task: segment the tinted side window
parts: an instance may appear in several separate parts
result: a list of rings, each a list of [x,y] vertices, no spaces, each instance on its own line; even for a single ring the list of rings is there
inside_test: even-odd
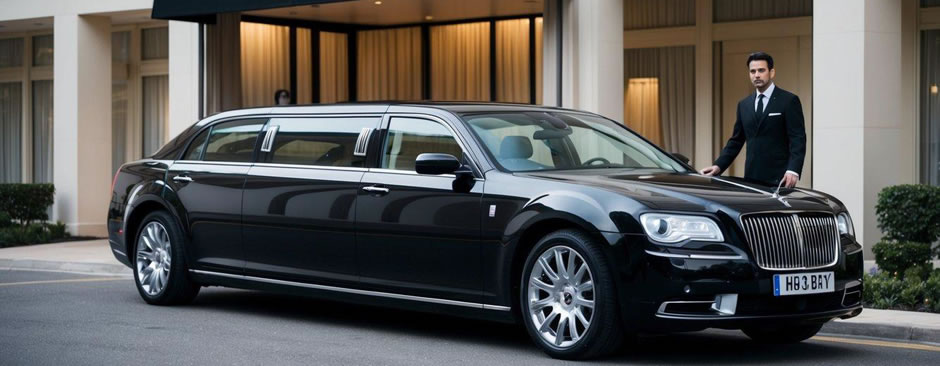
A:
[[[201,160],[203,153],[205,150],[206,142],[210,129],[205,129],[192,141],[183,157],[183,160]]]
[[[439,123],[427,119],[397,117],[391,119],[388,130],[388,136],[384,146],[384,155],[382,161],[382,168],[414,171],[415,158],[422,153],[443,153],[452,155],[460,159],[462,155],[462,150],[449,130]]]
[[[266,120],[262,119],[254,119],[252,120],[243,120],[221,123],[213,126],[209,136],[207,145],[203,160],[210,161],[251,162],[256,141],[259,133]]]
[[[279,126],[273,144],[266,160],[271,163],[325,166],[354,167],[364,167],[365,156],[354,156],[354,150],[359,134],[363,128],[376,128],[380,120],[378,116],[357,118],[280,118],[272,119],[270,126]]]

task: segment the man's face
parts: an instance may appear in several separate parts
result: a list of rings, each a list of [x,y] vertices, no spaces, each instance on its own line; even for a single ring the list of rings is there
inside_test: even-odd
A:
[[[767,61],[761,60],[756,60],[749,63],[749,76],[753,86],[758,89],[763,90],[768,86],[775,76],[775,72],[768,67]]]

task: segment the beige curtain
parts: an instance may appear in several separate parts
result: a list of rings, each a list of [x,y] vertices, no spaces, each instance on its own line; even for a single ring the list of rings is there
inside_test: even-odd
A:
[[[151,76],[142,78],[142,113],[143,141],[143,156],[150,156],[158,150],[163,144],[165,140],[164,137],[167,123],[168,105],[168,75],[161,75],[159,76]]]
[[[345,33],[320,32],[320,103],[332,103],[349,101],[348,80],[348,37]]]
[[[535,84],[536,102],[537,105],[541,105],[543,100],[543,64],[542,66],[543,58],[543,18],[537,16],[535,26],[535,64],[536,72],[535,70],[536,80]]]
[[[53,183],[53,127],[54,121],[53,104],[53,80],[32,81],[32,115],[33,157],[33,183]]]
[[[141,56],[143,60],[164,59],[168,59],[168,27],[162,27],[158,28],[148,28],[141,31],[142,42],[141,45]]]
[[[655,28],[683,26],[690,26],[695,24],[695,0],[624,0],[624,29],[629,30]]]
[[[420,27],[381,30],[361,31],[357,33],[357,86],[358,100],[364,101],[373,100],[422,100],[421,57],[421,32]]]
[[[662,130],[660,122],[659,99],[659,79],[654,77],[649,78],[632,78],[628,80],[628,84],[625,96],[625,124],[635,131],[658,145],[662,146]]]
[[[296,96],[296,100],[298,104],[312,104],[312,77],[313,67],[311,57],[311,30],[306,28],[297,28],[296,33],[297,70],[296,79],[297,88],[295,92]]]
[[[22,157],[22,87],[20,82],[0,83],[0,183],[22,183]]]
[[[496,21],[496,35],[496,78],[497,82],[496,101],[520,103],[529,103],[530,92],[529,87],[529,19],[514,19],[510,20]]]
[[[241,65],[240,15],[236,12],[216,15],[216,24],[206,24],[206,114],[209,115],[229,110],[241,108],[242,100]],[[273,101],[273,94],[270,99]]]
[[[246,22],[240,22],[241,57],[242,107],[270,106],[274,104],[274,92],[280,89],[289,89],[290,85],[289,38],[289,27]]]
[[[490,57],[489,44],[490,30],[488,22],[479,22],[453,25],[435,26],[430,28],[431,60],[431,97],[435,100],[453,100],[486,101],[490,100]]]

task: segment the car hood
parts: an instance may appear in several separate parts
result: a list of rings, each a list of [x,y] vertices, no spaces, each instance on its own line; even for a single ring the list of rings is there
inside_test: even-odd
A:
[[[536,178],[567,182],[573,184],[586,185],[617,192],[627,196],[654,210],[679,211],[721,211],[742,213],[789,210],[834,212],[840,209],[841,203],[833,197],[821,192],[800,188],[791,189],[781,188],[778,194],[774,195],[777,186],[769,186],[734,177],[717,177],[705,176],[693,173],[682,173],[645,170],[601,169],[516,173]]]

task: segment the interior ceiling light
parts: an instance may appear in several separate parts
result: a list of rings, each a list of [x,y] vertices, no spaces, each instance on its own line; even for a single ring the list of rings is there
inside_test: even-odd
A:
[[[429,15],[428,15],[423,18],[426,20],[432,20],[433,18],[433,16]]]
[[[375,1],[374,4],[377,5],[381,5],[382,3],[382,1]]]

